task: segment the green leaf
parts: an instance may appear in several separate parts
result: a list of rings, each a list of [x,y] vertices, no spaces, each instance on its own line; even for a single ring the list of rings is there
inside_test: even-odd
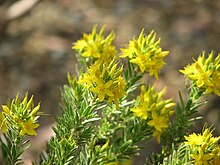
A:
[[[84,125],[90,122],[92,122],[97,121],[101,119],[100,117],[96,117],[98,118],[93,118],[86,120],[85,120],[81,123]]]

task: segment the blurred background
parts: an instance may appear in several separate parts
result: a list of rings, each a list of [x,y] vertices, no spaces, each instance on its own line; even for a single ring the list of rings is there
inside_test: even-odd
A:
[[[186,95],[184,91],[185,81],[183,77],[178,71],[192,61],[192,57],[195,57],[203,51],[209,52],[213,49],[216,53],[220,53],[220,0],[214,0],[210,1],[202,0],[18,0],[0,0],[0,103],[5,104],[9,98],[13,99],[18,92],[22,98],[26,92],[35,96],[35,103],[41,102],[41,110],[50,116],[42,116],[40,120],[41,126],[38,130],[38,136],[32,139],[33,143],[31,150],[24,155],[25,164],[30,164],[31,160],[34,160],[45,145],[45,141],[53,135],[51,128],[54,122],[54,115],[59,114],[60,90],[62,86],[66,83],[66,77],[67,71],[75,75],[75,52],[71,49],[72,43],[81,38],[83,32],[89,33],[95,24],[101,25],[105,25],[107,32],[114,30],[116,37],[114,43],[118,49],[128,43],[134,36],[138,36],[143,27],[148,34],[153,28],[161,39],[161,45],[164,50],[170,50],[169,56],[165,58],[167,64],[161,73],[160,79],[157,83],[160,88],[167,86],[167,96],[173,98],[178,102],[178,91],[182,92]],[[216,96],[208,96],[209,102],[201,111],[205,118],[198,127],[199,132],[205,120],[210,124],[215,124],[216,129],[215,133],[219,135],[220,129],[219,121],[220,117],[220,99]],[[143,159],[140,155],[139,160]]]

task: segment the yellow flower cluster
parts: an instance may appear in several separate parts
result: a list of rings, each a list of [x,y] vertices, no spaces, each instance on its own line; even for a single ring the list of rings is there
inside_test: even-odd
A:
[[[79,79],[78,83],[84,85],[84,87],[97,94],[100,102],[101,102],[105,99],[107,99],[109,103],[110,102],[114,101],[117,105],[120,98],[121,98],[126,94],[125,90],[125,86],[126,84],[124,78],[121,76],[122,72],[122,66],[118,68],[117,67],[118,63],[116,59],[114,58],[110,63],[104,62],[97,62],[92,65],[87,69],[87,73],[82,74]]]
[[[160,143],[160,139],[161,135],[168,126],[170,116],[175,112],[171,109],[176,105],[172,100],[173,99],[163,100],[163,97],[165,93],[165,89],[159,92],[156,92],[154,86],[150,87],[146,90],[145,86],[142,86],[141,91],[139,98],[136,102],[137,105],[135,107],[131,108],[131,111],[134,112],[134,115],[143,119],[146,120],[148,125],[154,128],[153,132],[153,136],[156,137],[158,142]]]
[[[83,38],[74,43],[74,44],[71,49],[75,49],[80,55],[84,57],[88,57],[94,60],[94,61],[99,60],[103,60],[107,62],[111,61],[116,54],[117,52],[115,48],[112,44],[113,41],[115,36],[114,35],[112,31],[105,39],[104,35],[104,31],[105,29],[103,26],[99,33],[97,33],[97,28],[98,27],[94,26],[91,34],[83,34]]]
[[[129,57],[131,63],[137,64],[139,67],[142,73],[146,71],[148,71],[150,76],[155,76],[158,80],[158,73],[160,70],[165,64],[163,60],[164,57],[168,55],[169,51],[162,51],[162,47],[159,47],[160,41],[160,39],[155,42],[156,34],[153,30],[149,35],[145,36],[144,33],[143,35],[144,31],[143,29],[140,34],[138,39],[134,39],[130,41],[128,46],[125,48],[121,49],[122,54],[121,55],[122,58]]]
[[[219,165],[220,161],[220,148],[219,144],[220,140],[220,137],[213,137],[212,133],[209,128],[206,128],[203,132],[202,134],[196,134],[194,133],[188,136],[185,136],[186,141],[185,142],[186,146],[188,146],[190,150],[190,156],[193,160],[193,163],[195,163],[195,165]]]
[[[193,81],[194,85],[198,87],[199,89],[204,90],[207,94],[211,93],[215,93],[216,95],[220,96],[220,55],[219,53],[215,59],[213,58],[214,54],[213,50],[208,56],[207,60],[205,57],[205,52],[202,53],[194,63],[187,65],[189,66],[184,67],[184,70],[180,70],[180,72],[186,75],[189,79]]]
[[[7,133],[5,132],[9,129],[13,129],[18,130],[20,136],[21,135],[22,136],[26,134],[29,135],[36,135],[36,131],[34,130],[40,125],[38,124],[37,123],[37,119],[39,118],[39,114],[40,104],[39,104],[35,107],[33,107],[33,96],[31,97],[29,101],[28,100],[28,96],[26,95],[21,103],[18,97],[18,94],[15,99],[13,99],[10,105],[2,105],[2,112],[0,112],[0,125],[2,133]]]

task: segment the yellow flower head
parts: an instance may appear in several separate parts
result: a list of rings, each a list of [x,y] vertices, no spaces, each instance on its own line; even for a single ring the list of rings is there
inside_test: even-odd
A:
[[[136,116],[146,120],[148,126],[149,125],[153,130],[153,136],[156,137],[158,142],[160,143],[160,139],[161,135],[165,130],[168,126],[170,117],[173,113],[173,108],[176,104],[171,100],[173,99],[164,100],[163,97],[165,93],[165,89],[157,93],[154,86],[150,87],[146,90],[145,86],[142,86],[141,91],[141,95],[140,93],[139,99],[136,100],[136,105],[132,108],[131,109],[132,112],[134,112],[134,116]]]
[[[147,124],[150,126],[156,128],[154,129],[158,131],[161,132],[168,127],[168,120],[167,116],[159,115],[154,111],[152,113],[152,120],[150,120]]]
[[[211,93],[215,93],[216,95],[220,96],[220,55],[219,53],[215,59],[214,58],[214,52],[212,51],[208,56],[208,58],[205,57],[205,52],[202,53],[194,63],[188,65],[182,70],[179,71],[184,74],[191,80],[192,80],[193,84],[194,85],[201,90],[206,92],[207,94]]]
[[[31,117],[30,119],[27,120],[29,121],[23,122],[22,122],[19,124],[21,128],[20,133],[20,135],[26,135],[24,134],[31,135],[37,135],[35,130],[33,129],[35,129],[40,126],[39,125],[38,123],[37,125]]]
[[[186,141],[184,143],[188,146],[191,153],[190,155],[192,159],[195,164],[208,164],[213,165],[220,160],[220,150],[219,145],[220,137],[213,137],[212,132],[209,128],[206,128],[203,132],[202,134],[196,134],[194,133],[188,136],[185,136]]]
[[[173,101],[172,103],[172,99],[164,100],[163,101],[163,97],[165,93],[165,89],[159,92],[156,91],[154,86],[150,87],[146,90],[145,86],[142,86],[141,89],[141,93],[138,100],[136,100],[136,105],[132,108],[131,109],[132,112],[134,112],[134,115],[143,119],[147,119],[150,115],[151,117],[151,113],[155,111],[159,112],[159,114],[164,115],[168,115],[168,116],[172,114],[171,112],[173,112],[172,109],[176,104]]]
[[[95,61],[100,59],[106,61],[104,62],[109,62],[115,56],[117,52],[115,48],[112,44],[112,43],[114,39],[114,34],[112,31],[105,39],[104,35],[104,31],[105,29],[103,26],[98,34],[97,32],[97,26],[94,26],[91,34],[83,34],[83,38],[74,43],[74,44],[72,47],[72,49],[76,50],[82,57],[88,57],[93,60]]]
[[[114,57],[113,60],[109,62],[97,62],[90,66],[88,69],[87,73],[83,73],[80,77],[78,83],[83,85],[84,89],[88,89],[98,95],[99,101],[104,101],[102,100],[107,99],[109,103],[110,102],[114,101],[117,106],[120,99],[126,94],[125,89],[126,84],[124,78],[121,76],[122,72],[122,66],[118,68],[118,63],[119,63]]]
[[[38,127],[37,120],[39,118],[40,112],[39,114],[40,104],[34,107],[33,99],[33,95],[28,101],[28,96],[26,93],[26,95],[22,101],[19,100],[18,95],[17,95],[15,99],[13,99],[9,105],[2,105],[2,112],[0,112],[0,126],[3,133],[4,133],[9,129],[17,130],[20,135],[25,135],[23,134],[32,135],[36,135],[36,133],[34,129]]]
[[[148,72],[150,76],[155,76],[158,80],[158,74],[160,70],[165,64],[163,60],[164,57],[168,55],[169,51],[162,51],[162,47],[159,47],[160,41],[160,39],[156,41],[155,42],[156,34],[153,30],[149,35],[145,36],[144,34],[144,30],[142,30],[140,34],[138,39],[133,39],[126,48],[121,49],[121,56],[122,58],[129,57],[131,63],[137,64],[139,67],[142,73],[146,71],[148,71]]]
[[[204,139],[202,135],[200,134],[196,135],[198,134],[194,133],[188,136],[185,136],[185,138],[187,141],[186,140],[185,144],[190,145],[202,145],[204,141]]]

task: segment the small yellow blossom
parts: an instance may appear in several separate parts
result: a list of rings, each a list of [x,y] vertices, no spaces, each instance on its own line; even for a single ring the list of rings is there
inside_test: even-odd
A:
[[[146,89],[144,85],[142,86],[141,87],[141,93],[139,97],[139,101],[140,101],[139,105],[136,106],[130,109],[132,110],[130,111],[134,112],[134,116],[141,117],[141,118],[146,120],[148,116],[149,111],[151,111],[152,106],[150,106],[150,97],[147,96],[151,95],[151,91],[150,88],[146,93]]]
[[[122,66],[118,68],[118,66],[119,62],[114,58],[109,62],[103,62],[105,61],[100,62],[96,62],[89,67],[87,73],[83,73],[80,77],[78,83],[82,85],[83,85],[84,89],[88,89],[93,92],[97,94],[100,102],[102,102],[105,98],[109,102],[114,102],[118,107],[119,101],[122,97],[123,98],[126,93],[125,88],[126,84],[124,79],[121,74],[122,74]]]
[[[203,132],[202,134],[196,134],[194,133],[188,136],[185,136],[186,141],[184,142],[186,146],[188,146],[189,149],[191,153],[190,152],[190,156],[195,164],[198,165],[218,165],[220,158],[220,150],[219,145],[220,137],[213,137],[212,132],[209,128],[206,128]]]
[[[172,99],[164,100],[163,101],[163,97],[165,93],[165,89],[157,93],[154,86],[150,87],[146,90],[145,86],[142,86],[141,89],[141,93],[139,97],[139,100],[136,101],[137,105],[136,105],[132,108],[131,109],[132,112],[134,112],[134,115],[141,118],[145,119],[149,118],[147,117],[152,115],[150,114],[155,111],[160,111],[161,115],[168,116],[172,114],[171,112],[173,112],[172,109],[176,104],[173,101],[172,103]]]
[[[83,34],[83,38],[77,41],[72,47],[72,49],[74,49],[83,57],[88,57],[94,60],[94,61],[98,60],[102,60],[106,62],[112,61],[110,60],[113,58],[114,58],[117,52],[115,48],[112,44],[112,43],[114,39],[114,35],[112,31],[105,39],[104,34],[105,29],[103,26],[98,34],[97,32],[97,26],[94,26],[91,34]]]
[[[194,153],[190,154],[190,155],[195,162],[195,165],[209,165],[209,163],[214,156],[212,153],[205,154],[204,152],[205,151],[201,149],[203,148],[199,148],[197,153]]]
[[[193,83],[196,87],[203,91],[207,93],[207,94],[212,93],[216,94],[216,95],[220,96],[220,55],[219,53],[215,59],[214,58],[214,52],[212,51],[208,56],[208,58],[205,58],[205,52],[202,53],[194,63],[188,65],[182,70],[180,70],[180,72],[186,75]]]
[[[36,123],[38,118],[39,118],[39,114],[40,104],[34,107],[33,99],[33,95],[28,101],[28,97],[27,93],[22,102],[19,100],[18,95],[17,95],[15,99],[13,99],[9,105],[2,105],[2,112],[0,112],[0,124],[2,132],[3,133],[5,133],[7,129],[10,129],[17,130],[17,133],[21,135],[26,135],[24,134],[31,135],[36,135],[36,131],[34,129],[38,127],[40,125]]]
[[[160,142],[160,138],[163,132],[167,129],[168,125],[168,116],[163,115],[159,116],[154,110],[152,113],[152,119],[148,122],[146,123],[150,126],[154,128],[153,134],[153,138],[154,136],[157,140],[159,144]]]
[[[186,140],[185,144],[190,145],[202,145],[204,141],[203,136],[199,134],[198,135],[194,133],[188,136],[184,136],[187,141]]]
[[[83,73],[80,77],[77,83],[80,84],[81,84],[84,86],[84,90],[86,88],[88,88],[92,87],[93,83],[97,81],[98,77],[100,77],[100,68],[98,64],[96,63],[92,65],[87,69],[87,73]]]
[[[157,131],[161,132],[162,131],[168,127],[168,122],[167,117],[158,115],[154,110],[152,113],[152,120],[150,120],[147,124],[152,127],[154,127]]]
[[[125,87],[126,85],[124,78],[121,76],[119,76],[116,80],[114,84],[112,85],[114,86],[112,90],[113,96],[109,96],[108,102],[110,102],[114,101],[117,107],[119,103],[119,99],[126,95]]]
[[[122,48],[121,51],[122,52],[120,57],[122,58],[129,57],[131,63],[137,64],[143,74],[147,70],[150,76],[155,76],[158,80],[158,74],[161,69],[165,64],[163,60],[164,57],[168,55],[169,51],[162,51],[162,48],[159,47],[160,42],[160,38],[157,42],[156,40],[155,42],[156,34],[153,30],[149,35],[145,36],[144,34],[144,30],[142,30],[140,34],[138,39],[133,39],[126,48]]]
[[[131,111],[135,113],[133,114],[138,117],[141,117],[143,119],[147,119],[148,115],[147,114],[147,110],[145,105],[143,105],[140,107],[131,108]]]
[[[153,130],[153,135],[157,140],[159,144],[160,142],[160,138],[162,134],[167,128],[169,123],[169,119],[172,114],[174,113],[173,108],[176,104],[171,100],[173,99],[164,100],[163,97],[165,93],[165,89],[157,93],[154,86],[150,87],[150,85],[147,90],[144,85],[141,88],[141,93],[137,100],[136,99],[136,104],[133,108],[129,109],[135,114],[133,115],[143,119],[146,120],[147,125],[149,125]]]
[[[110,90],[110,86],[111,86],[113,82],[111,81],[106,82],[108,83],[104,83],[101,81],[97,81],[96,84],[97,82],[97,86],[91,89],[91,91],[98,94],[98,97],[100,101],[103,101],[105,97],[105,95],[112,97],[114,96],[113,92]]]
[[[37,135],[35,130],[38,126],[39,128],[39,124],[33,122],[35,121],[31,118],[26,122],[21,122],[20,124],[21,130],[20,131],[20,135],[22,135],[22,136],[26,134],[29,135]]]

